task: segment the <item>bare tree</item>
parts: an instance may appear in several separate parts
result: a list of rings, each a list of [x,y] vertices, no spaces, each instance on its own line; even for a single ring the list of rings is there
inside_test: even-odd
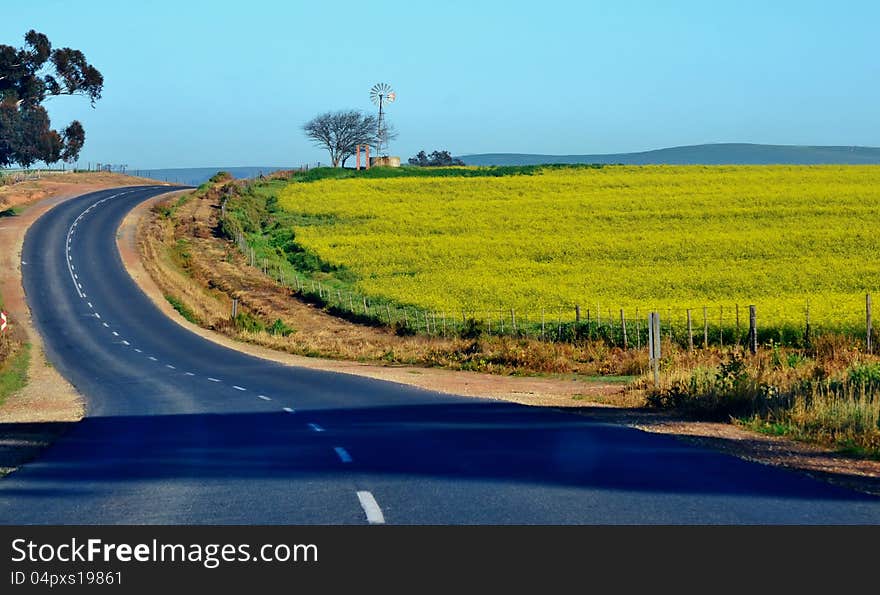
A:
[[[344,110],[335,112],[328,112],[315,117],[302,127],[305,134],[317,146],[328,150],[331,162],[333,167],[344,166],[346,160],[355,154],[357,144],[374,146],[376,142],[378,122],[376,117],[356,110]]]

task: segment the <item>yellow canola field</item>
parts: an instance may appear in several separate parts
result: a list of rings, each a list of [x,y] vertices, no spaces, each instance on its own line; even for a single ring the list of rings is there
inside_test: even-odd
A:
[[[573,316],[574,305],[616,315],[624,307],[629,316],[655,308],[679,321],[689,307],[702,325],[702,306],[709,306],[711,319],[717,323],[724,307],[724,323],[732,322],[733,305],[757,304],[761,325],[803,324],[808,299],[812,322],[819,326],[865,325],[865,292],[880,290],[880,166],[612,166],[599,169],[549,169],[533,176],[350,179],[291,184],[280,193],[280,205],[291,212],[325,216],[325,224],[296,227],[297,241],[329,262],[355,271],[361,292],[430,310],[456,312],[516,311],[533,319],[544,309],[549,319]]]

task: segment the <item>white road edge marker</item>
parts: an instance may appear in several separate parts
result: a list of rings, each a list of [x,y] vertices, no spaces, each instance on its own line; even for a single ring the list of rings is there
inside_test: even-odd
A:
[[[319,425],[315,423],[309,423],[308,425],[310,429],[316,432],[325,432],[324,428]]]
[[[351,463],[353,460],[351,456],[345,448],[341,447],[334,447],[335,451],[342,463]]]
[[[357,491],[357,496],[362,508],[366,515],[367,520],[369,524],[385,524],[385,519],[381,509],[373,495],[368,491]]]

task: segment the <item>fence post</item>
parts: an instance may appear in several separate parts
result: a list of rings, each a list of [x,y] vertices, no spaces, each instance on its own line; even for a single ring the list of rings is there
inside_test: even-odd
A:
[[[626,326],[626,322],[625,313],[623,308],[621,308],[620,313],[621,329],[623,346],[624,350],[628,348],[628,342]]]
[[[719,323],[719,344],[723,349],[723,305],[720,306]]]
[[[580,323],[581,317],[581,312],[579,304],[575,304],[575,315],[576,315],[575,319],[576,323]]]
[[[545,340],[545,311],[544,307],[542,307],[541,312],[541,336],[542,340]]]
[[[512,331],[515,335],[517,332],[516,317],[515,313],[515,309],[511,308],[510,312],[511,316]]]
[[[660,339],[660,318],[658,312],[652,312],[649,317],[649,350],[653,371],[654,387],[659,389],[659,361],[661,356]]]
[[[388,324],[391,325],[393,324],[393,321],[391,313],[389,304],[386,301],[386,313],[388,320]]]
[[[365,296],[363,296],[363,301],[364,313],[367,317],[369,315],[369,311],[367,303],[367,300]]]
[[[233,298],[232,303],[232,317],[233,321],[237,316],[238,312],[238,300],[237,298]]]
[[[687,309],[687,323],[688,345],[689,351],[693,352],[694,348],[693,337],[692,314],[691,309]]]
[[[738,306],[738,302],[735,306],[736,314],[736,331],[735,344],[738,346],[740,343],[741,332],[740,323],[739,304]]]
[[[811,344],[811,331],[810,308],[810,302],[808,298],[806,302],[805,315],[805,320],[804,343],[805,347],[809,348]]]
[[[637,350],[640,350],[640,315],[639,310],[637,307],[636,310],[635,318],[636,324],[636,332]]]
[[[872,307],[871,294],[867,292],[866,297],[866,341],[867,353],[873,353],[873,347],[872,336],[873,332],[872,325]]]
[[[757,353],[757,336],[756,313],[756,307],[750,304],[749,309],[749,337],[748,337],[750,353],[753,355]]]
[[[705,306],[703,307],[704,327],[704,340],[703,345],[704,349],[708,349],[708,322],[707,307]]]

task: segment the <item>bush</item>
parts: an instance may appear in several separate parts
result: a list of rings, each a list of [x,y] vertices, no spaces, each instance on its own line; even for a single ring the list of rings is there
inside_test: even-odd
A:
[[[880,389],[880,363],[873,363],[869,364],[857,364],[850,368],[848,372],[848,378],[850,383],[855,385],[864,387],[865,389],[874,390]]]
[[[485,331],[484,323],[473,318],[468,318],[463,326],[459,331],[459,336],[463,339],[471,340],[480,338]]]
[[[264,324],[251,314],[246,312],[239,312],[236,316],[234,320],[235,327],[239,330],[252,333],[257,333],[265,330]]]
[[[212,183],[217,183],[228,182],[233,180],[233,176],[228,172],[224,171],[220,171],[217,173],[208,180]]]
[[[276,319],[272,325],[268,327],[267,331],[274,335],[279,336],[286,337],[290,335],[295,332],[293,328],[284,323],[281,319]]]

